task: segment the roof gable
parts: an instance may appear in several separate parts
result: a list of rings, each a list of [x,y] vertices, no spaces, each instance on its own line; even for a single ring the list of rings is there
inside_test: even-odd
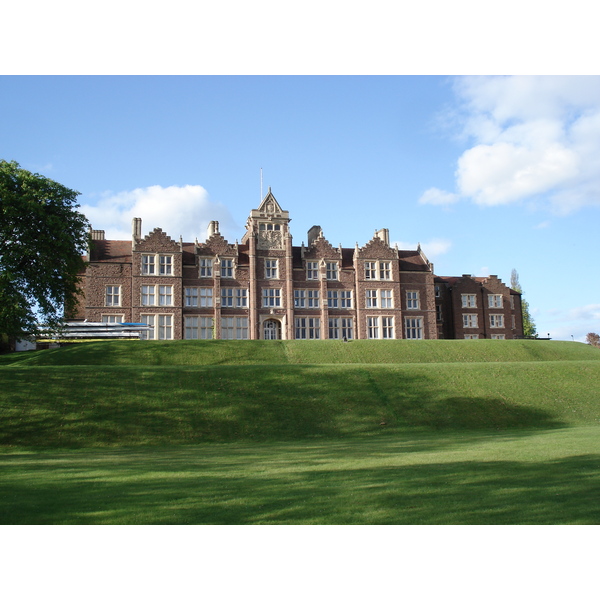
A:
[[[161,228],[156,228],[142,239],[136,242],[135,247],[135,251],[149,251],[172,252],[181,252],[181,246],[170,238]]]

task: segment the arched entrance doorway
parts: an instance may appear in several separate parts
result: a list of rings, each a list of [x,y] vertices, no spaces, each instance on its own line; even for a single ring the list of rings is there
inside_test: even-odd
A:
[[[277,320],[273,319],[269,319],[264,321],[263,326],[263,336],[265,340],[281,340],[281,323]]]

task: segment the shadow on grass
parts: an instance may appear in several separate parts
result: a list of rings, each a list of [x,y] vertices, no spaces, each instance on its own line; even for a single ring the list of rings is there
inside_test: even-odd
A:
[[[5,390],[0,399],[3,421],[0,444],[5,446],[39,448],[77,448],[98,446],[188,444],[208,441],[225,442],[244,440],[287,440],[401,433],[412,431],[480,430],[484,431],[550,429],[565,425],[557,417],[542,409],[508,402],[499,397],[453,395],[431,383],[426,375],[384,368],[335,368],[296,366],[280,366],[267,369],[252,367],[229,367],[161,369],[67,367],[7,370],[2,373]]]
[[[250,450],[235,453],[221,461],[213,445],[206,456],[201,448],[164,451],[103,453],[99,456],[89,452],[41,457],[14,456],[2,458],[3,474],[0,484],[0,524],[418,524],[600,524],[600,455],[585,455],[544,462],[490,461],[466,461],[342,468],[331,452],[300,451],[294,465],[289,460],[257,462],[257,455]]]

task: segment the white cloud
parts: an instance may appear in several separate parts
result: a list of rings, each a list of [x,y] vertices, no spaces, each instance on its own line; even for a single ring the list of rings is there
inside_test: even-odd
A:
[[[600,321],[600,304],[590,304],[585,306],[573,308],[567,314],[567,318],[570,320],[583,320],[589,322],[596,321]]]
[[[421,247],[428,259],[432,261],[438,257],[449,252],[452,246],[452,242],[450,240],[439,238],[434,238],[429,241],[421,243]],[[418,243],[406,242],[399,241],[397,242],[392,242],[391,244],[392,248],[396,243],[399,249],[409,249],[413,250],[417,248]]]
[[[430,188],[423,193],[418,202],[421,204],[442,205],[446,205],[455,203],[461,198],[456,194],[447,192],[434,187],[435,188]]]
[[[204,241],[209,222],[213,220],[219,221],[221,231],[225,237],[234,230],[234,222],[226,206],[210,201],[207,192],[203,187],[196,185],[160,187],[154,186],[115,193],[105,192],[96,204],[82,204],[80,211],[86,215],[94,229],[105,229],[107,239],[119,239],[123,240],[131,238],[131,222],[134,217],[142,217],[142,231],[144,236],[158,226],[174,240],[178,240],[181,235],[185,241],[192,241],[197,237],[200,241]]]
[[[571,308],[567,310],[555,309],[550,309],[545,311],[546,319],[542,313],[534,315],[536,324],[541,323],[542,330],[538,325],[538,335],[545,336],[548,332],[554,339],[585,342],[587,333],[593,332],[600,333],[600,304],[589,304],[584,306]]]
[[[572,181],[578,171],[578,157],[573,151],[556,143],[534,147],[522,144],[518,145],[502,142],[490,145],[479,145],[467,151],[460,157],[456,174],[458,186],[463,196],[471,197],[477,204],[490,206],[506,204],[549,191],[557,186]]]
[[[458,159],[456,173],[456,192],[447,192],[433,188],[423,194],[419,203],[445,204],[444,199],[468,198],[478,204],[486,206],[504,205],[532,199],[545,205],[556,214],[566,214],[584,206],[600,205],[600,77],[517,76],[513,77],[466,77],[456,79],[454,87],[458,104],[452,115],[453,124],[461,138],[471,145]]]

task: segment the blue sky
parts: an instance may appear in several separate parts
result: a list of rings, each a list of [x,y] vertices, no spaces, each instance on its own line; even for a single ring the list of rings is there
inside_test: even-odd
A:
[[[588,331],[600,331],[600,283],[596,232],[600,208],[600,77],[529,77],[371,76],[0,76],[0,114],[11,116],[0,121],[0,155],[79,191],[81,208],[96,229],[105,229],[108,237],[128,239],[132,216],[142,216],[144,233],[159,225],[174,238],[205,240],[207,222],[216,219],[230,242],[242,237],[248,212],[260,202],[262,168],[264,194],[269,186],[284,209],[290,210],[295,245],[302,243],[310,226],[320,224],[332,245],[365,245],[376,230],[385,227],[400,248],[414,248],[420,242],[439,275],[496,274],[508,284],[512,268],[517,269],[540,336],[583,341]]]

